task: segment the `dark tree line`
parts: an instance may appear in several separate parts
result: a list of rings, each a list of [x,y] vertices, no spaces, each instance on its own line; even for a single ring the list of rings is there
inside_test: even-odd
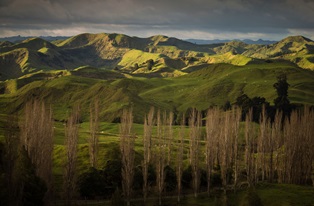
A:
[[[283,115],[282,120],[283,122],[286,117],[290,117],[292,111],[299,108],[300,110],[300,105],[295,105],[290,103],[288,96],[289,83],[287,82],[287,78],[286,74],[280,74],[277,78],[277,82],[272,86],[275,88],[277,96],[273,101],[274,105],[272,107],[268,101],[263,97],[256,96],[252,98],[248,97],[248,95],[244,94],[240,95],[236,100],[235,105],[236,105],[242,108],[242,120],[244,121],[247,114],[252,108],[252,117],[253,121],[258,123],[260,121],[260,117],[264,106],[267,115],[273,122],[277,111],[281,111]],[[226,110],[230,109],[230,106],[228,107],[226,102],[225,109]]]

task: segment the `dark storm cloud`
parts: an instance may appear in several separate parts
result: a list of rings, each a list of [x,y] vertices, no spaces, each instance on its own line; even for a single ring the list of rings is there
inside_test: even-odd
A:
[[[178,31],[192,31],[224,33],[223,32],[282,34],[287,33],[292,30],[302,30],[310,31],[314,29],[314,0],[198,0],[98,0],[0,0],[0,35],[7,30],[15,30],[28,28],[30,30],[48,30],[78,28],[86,27],[93,31],[101,28],[105,30],[108,27],[115,28],[119,28],[124,31],[133,30],[138,32],[148,30],[165,31],[169,30]]]

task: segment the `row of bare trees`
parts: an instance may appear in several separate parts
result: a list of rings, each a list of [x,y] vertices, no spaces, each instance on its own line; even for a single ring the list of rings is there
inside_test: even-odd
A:
[[[52,114],[52,109],[42,100],[35,98],[25,103],[22,118],[18,119],[17,115],[8,116],[6,128],[4,145],[5,149],[5,156],[6,162],[5,169],[8,179],[7,183],[10,196],[10,204],[27,201],[25,198],[25,189],[28,185],[33,183],[26,182],[29,175],[32,175],[32,168],[34,168],[34,175],[42,180],[45,184],[47,191],[40,191],[45,194],[44,199],[45,205],[49,205],[54,198],[54,188],[52,171],[53,163],[54,135],[54,122]],[[77,188],[76,184],[78,175],[77,168],[77,150],[79,134],[79,130],[80,108],[76,105],[71,112],[65,124],[65,152],[63,180],[63,185],[64,197],[67,205],[71,205],[76,194]],[[97,167],[98,145],[99,111],[99,105],[97,100],[90,105],[90,113],[91,117],[90,126],[91,133],[89,140],[89,148],[91,167]],[[29,167],[24,169],[20,167]],[[28,158],[30,162],[28,166]]]
[[[47,106],[44,102],[37,99],[34,99],[25,103],[24,114],[25,112],[24,119],[20,126],[21,131],[20,132],[20,142],[21,146],[25,148],[32,163],[36,169],[36,175],[46,182],[47,190],[45,198],[46,204],[48,204],[52,197],[53,188],[52,179],[52,162],[54,142],[53,141],[54,134],[53,130],[53,124],[52,111],[51,107]]]
[[[20,144],[26,151],[31,161],[35,168],[36,174],[39,177],[44,181],[47,187],[47,191],[45,197],[45,204],[48,205],[52,202],[53,189],[52,174],[54,139],[53,141],[54,133],[54,124],[52,114],[52,109],[44,101],[37,99],[33,99],[25,104],[24,111],[24,118],[21,122],[20,127]],[[65,126],[65,154],[63,182],[64,197],[67,205],[71,205],[72,200],[74,199],[76,189],[77,167],[76,169],[78,137],[79,121],[79,117],[80,111],[77,105],[70,114]]]
[[[312,180],[313,185],[314,151],[313,152],[314,141],[314,129],[313,125],[314,119],[314,112],[308,107],[304,107],[303,111],[293,111],[290,117],[284,119],[282,118],[283,114],[277,111],[274,121],[271,124],[270,120],[265,117],[260,120],[260,134],[258,135],[257,148],[258,157],[256,159],[258,165],[260,165],[262,179],[267,179],[272,182],[277,175],[276,181],[280,183],[285,183],[304,184]]]
[[[213,171],[219,171],[224,192],[231,188],[235,190],[243,185],[253,186],[260,181],[267,181],[271,182],[304,184],[310,181],[314,182],[314,154],[313,150],[314,146],[314,112],[307,107],[302,111],[293,111],[290,117],[283,118],[282,112],[278,111],[273,120],[266,116],[265,107],[261,114],[259,125],[252,121],[252,109],[246,116],[245,121],[241,124],[241,116],[242,112],[240,108],[234,107],[229,111],[222,111],[217,108],[209,109],[206,118],[202,117],[200,112],[194,109],[190,112],[188,127],[183,116],[181,126],[175,127],[178,132],[174,136],[173,114],[159,111],[155,113],[153,107],[144,119],[143,152],[142,170],[143,174],[143,193],[145,202],[150,188],[148,184],[148,165],[153,163],[156,173],[156,191],[161,205],[161,198],[164,191],[166,172],[166,166],[174,165],[176,172],[177,180],[178,202],[182,191],[182,174],[187,165],[182,164],[187,160],[192,171],[192,187],[196,198],[200,187],[200,171],[205,169],[207,176],[207,190],[209,194],[212,188],[210,184]],[[121,150],[123,158],[130,158],[127,162],[122,158],[123,168],[122,173],[124,177],[123,182],[132,177],[132,170],[128,161],[134,161],[134,154],[130,151],[134,149],[134,137],[131,132],[124,135],[123,126],[126,122],[124,116],[121,121]],[[124,193],[130,202],[131,187],[124,187],[128,191]],[[190,143],[185,145],[184,140]],[[132,123],[128,120],[127,125]],[[127,146],[128,150],[122,149]],[[128,137],[128,142],[124,139]]]
[[[181,126],[173,126],[174,116],[172,112],[160,112],[152,108],[144,119],[143,152],[142,170],[143,176],[143,191],[144,201],[146,201],[151,187],[148,181],[148,171],[149,165],[153,165],[156,172],[156,191],[158,195],[160,205],[165,187],[166,166],[174,166],[177,178],[178,201],[180,201],[182,190],[182,174],[188,163],[192,172],[192,187],[196,198],[200,187],[200,171],[205,170],[207,174],[207,190],[209,194],[212,187],[210,183],[213,172],[219,171],[225,193],[229,186],[235,189],[244,182],[254,186],[258,181],[267,181],[271,182],[304,184],[310,182],[314,183],[314,177],[313,173],[314,167],[314,129],[313,125],[314,119],[314,112],[307,106],[301,111],[293,111],[290,117],[283,118],[282,112],[277,111],[274,119],[268,118],[264,108],[258,125],[252,121],[252,111],[248,112],[245,122],[241,123],[241,108],[234,107],[229,111],[222,111],[217,108],[209,109],[205,118],[194,108],[189,115],[188,127],[186,126],[185,117],[182,118]],[[46,183],[48,190],[45,197],[47,204],[51,200],[53,188],[52,179],[53,129],[52,109],[42,101],[36,99],[26,103],[24,110],[24,118],[20,123],[20,139],[16,133],[10,132],[13,128],[6,134],[6,146],[8,150],[7,155],[9,159],[17,159],[17,145],[24,148],[35,168],[36,174]],[[123,110],[120,128],[120,145],[122,168],[122,188],[126,202],[130,205],[134,172],[135,144],[135,135],[132,129],[133,119],[132,109]],[[70,205],[76,190],[76,184],[77,170],[76,166],[80,107],[74,107],[67,121],[65,129],[65,152],[64,191],[67,204]],[[90,107],[90,131],[89,146],[91,167],[97,167],[98,154],[99,112],[99,101],[94,101]],[[8,167],[12,177],[14,172],[14,161]],[[7,120],[14,122],[18,120]]]

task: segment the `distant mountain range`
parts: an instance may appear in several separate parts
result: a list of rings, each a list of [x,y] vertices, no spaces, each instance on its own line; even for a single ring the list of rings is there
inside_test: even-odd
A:
[[[246,39],[241,40],[239,39],[232,39],[234,40],[226,39],[223,40],[219,39],[210,40],[200,39],[186,39],[183,41],[187,41],[196,44],[201,44],[199,45],[206,44],[210,44],[225,43],[233,41],[239,41],[243,42],[247,44],[259,44],[266,45],[276,43],[277,41],[266,40],[260,39],[256,40]],[[4,37],[0,38],[0,41],[6,41],[14,43],[22,42],[23,41],[30,38],[34,38],[38,36],[12,36],[10,37]],[[71,37],[67,36],[39,36],[37,37],[48,41],[63,40],[64,40]]]
[[[311,40],[302,36],[292,36],[275,43],[267,45],[257,44],[250,44],[240,41],[232,41],[224,43],[208,44],[197,44],[171,37],[158,35],[147,38],[132,37],[122,34],[108,34],[104,33],[96,34],[91,34],[86,33],[70,37],[47,37],[51,41],[36,37],[27,39],[21,42],[15,43],[8,41],[0,41],[0,82],[7,79],[18,78],[39,71],[62,70],[68,70],[70,71],[83,66],[90,66],[96,68],[102,68],[113,69],[132,74],[139,74],[151,76],[179,76],[209,64],[220,63],[227,63],[235,65],[243,65],[274,60],[281,60],[290,62],[305,69],[310,69],[314,70],[314,42]]]
[[[212,40],[196,39],[186,39],[186,41],[197,44],[210,44],[225,43],[235,41],[239,41],[243,42],[247,44],[259,44],[264,45],[273,44],[277,42],[278,41],[275,41],[259,39],[255,41],[256,40],[246,39],[241,40],[239,39],[232,39],[234,40],[227,39],[223,40],[217,39]]]
[[[23,36],[17,35],[19,36],[4,37],[0,37],[0,41],[7,41],[13,43],[18,43],[30,38],[34,38],[38,36]],[[41,36],[37,37],[48,41],[63,40],[69,38],[69,36]]]

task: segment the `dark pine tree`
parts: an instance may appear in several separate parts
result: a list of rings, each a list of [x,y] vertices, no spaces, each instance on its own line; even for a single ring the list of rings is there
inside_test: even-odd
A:
[[[290,102],[288,98],[288,89],[290,85],[288,83],[286,74],[279,74],[281,75],[277,76],[277,82],[272,86],[276,89],[277,95],[277,97],[274,101],[275,108],[283,112],[286,117],[290,115],[292,108]]]

